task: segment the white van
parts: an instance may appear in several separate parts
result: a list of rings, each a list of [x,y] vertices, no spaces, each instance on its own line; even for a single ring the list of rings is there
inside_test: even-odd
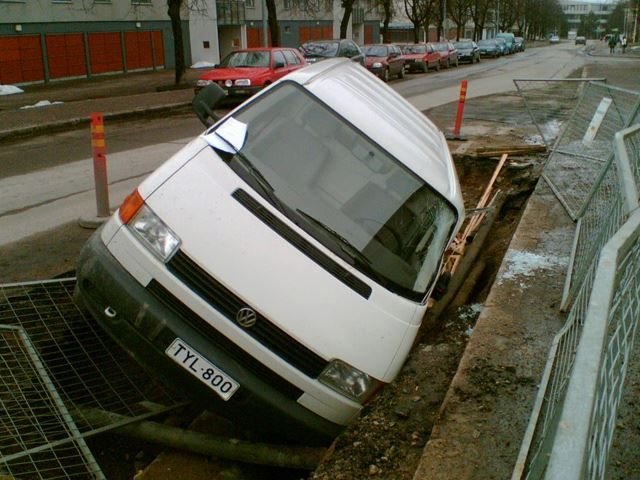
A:
[[[442,255],[464,218],[463,203],[456,173],[444,136],[426,117],[362,66],[344,59],[332,59],[308,66],[282,79],[235,109],[163,164],[138,187],[84,247],[77,266],[77,299],[139,363],[194,400],[273,440],[306,444],[327,444],[356,417],[364,404],[397,375],[414,342],[441,264]]]

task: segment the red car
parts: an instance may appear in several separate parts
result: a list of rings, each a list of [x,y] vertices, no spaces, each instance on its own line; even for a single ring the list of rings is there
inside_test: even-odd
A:
[[[459,63],[457,50],[453,44],[448,41],[443,42],[439,42],[433,43],[433,48],[441,55],[440,62],[441,66],[448,68],[452,66],[456,66],[457,67]]]
[[[428,43],[421,43],[419,44],[410,44],[403,46],[402,50],[405,60],[405,64],[409,72],[420,71],[426,73],[429,69],[433,69],[438,72],[440,68],[440,54],[434,49],[432,44]]]
[[[250,96],[289,73],[306,65],[306,61],[299,51],[293,48],[252,48],[233,51],[212,69],[202,74],[197,81],[195,88],[196,93],[209,84],[216,83],[225,90],[230,97],[246,97]]]
[[[404,71],[405,61],[402,52],[398,46],[393,44],[372,44],[361,47],[365,57],[365,67],[377,76],[386,82],[392,77],[404,78]]]

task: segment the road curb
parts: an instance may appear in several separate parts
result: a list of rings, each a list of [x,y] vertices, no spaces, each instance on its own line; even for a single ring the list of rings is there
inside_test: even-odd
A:
[[[0,131],[0,142],[21,137],[25,137],[72,129],[81,127],[90,123],[90,118],[88,113],[87,116],[71,118],[59,121],[53,121],[49,123],[23,126]],[[184,101],[170,104],[136,108],[128,110],[103,114],[103,119],[114,120],[119,120],[142,115],[150,115],[171,112],[187,108],[191,106],[191,101]]]

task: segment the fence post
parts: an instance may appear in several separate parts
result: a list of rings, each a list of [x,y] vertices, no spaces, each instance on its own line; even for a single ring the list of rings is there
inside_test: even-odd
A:
[[[96,193],[97,217],[106,217],[110,216],[106,158],[105,150],[105,142],[103,116],[101,113],[91,113],[91,138],[93,161],[95,187]]]

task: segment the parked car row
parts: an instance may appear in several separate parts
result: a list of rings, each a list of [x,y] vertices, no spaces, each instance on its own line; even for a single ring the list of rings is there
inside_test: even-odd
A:
[[[524,50],[524,40],[509,33],[500,33],[495,39],[475,41],[470,40],[434,42],[411,44],[368,44],[361,47],[349,39],[318,40],[305,42],[298,49],[289,47],[252,48],[233,51],[212,69],[203,73],[197,81],[195,88],[196,93],[213,82],[223,88],[229,97],[248,97],[286,75],[310,63],[314,63],[325,58],[346,57],[361,64],[385,82],[393,78],[404,78],[405,72],[426,72],[430,70],[438,71],[442,68],[456,67],[462,62],[474,63],[480,61],[481,57],[497,57]]]
[[[494,58],[515,53],[525,51],[525,43],[523,37],[516,37],[512,34],[500,33],[495,38],[479,40],[477,43],[479,48],[480,57],[489,57]]]

